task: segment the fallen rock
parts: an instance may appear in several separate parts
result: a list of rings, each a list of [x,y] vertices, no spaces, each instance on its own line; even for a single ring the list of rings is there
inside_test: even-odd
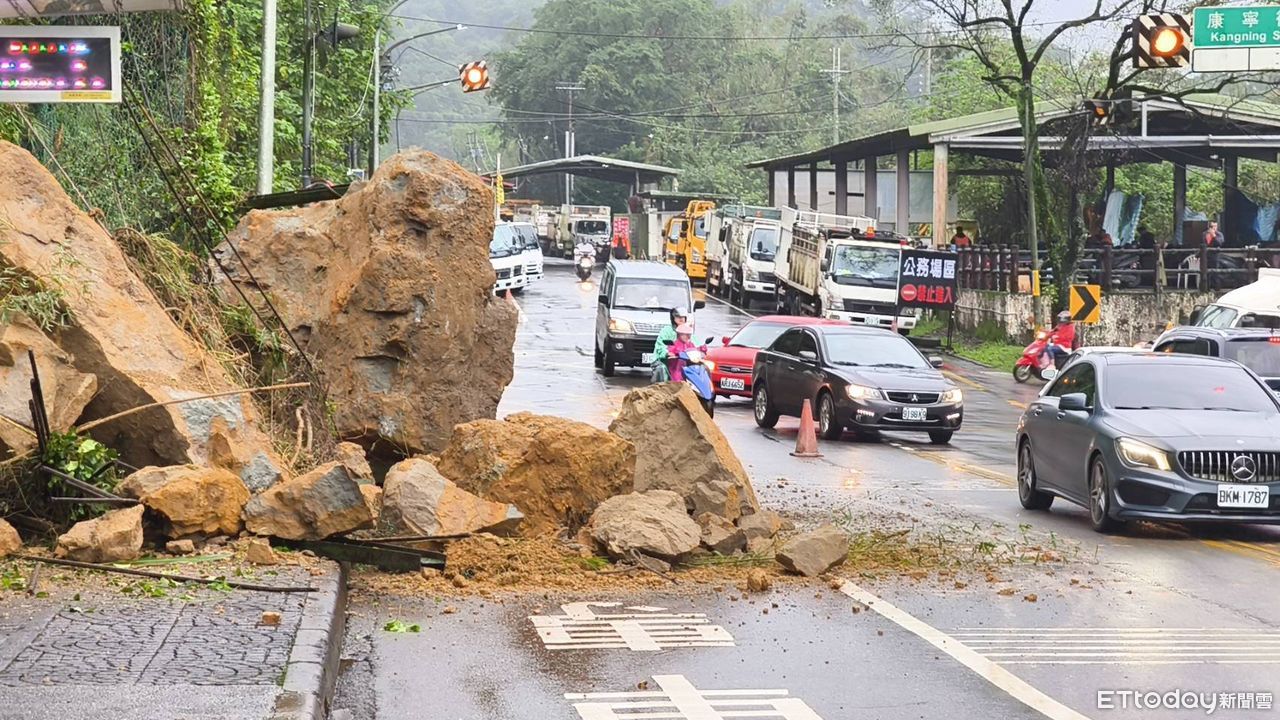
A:
[[[503,391],[513,376],[513,348],[517,319],[517,309],[490,293],[496,278],[487,256],[493,228],[493,194],[481,178],[452,162],[423,151],[409,151],[386,160],[370,180],[335,200],[291,209],[249,212],[215,254],[228,259],[234,245],[301,345],[315,357],[337,410],[334,419],[340,437],[356,439],[376,453],[381,446],[415,453],[442,449],[456,424],[494,416]],[[238,262],[223,262],[233,273],[222,285],[249,281]]]
[[[76,523],[68,532],[58,537],[55,556],[85,562],[117,562],[135,559],[139,556],[143,540],[142,519],[145,509],[141,504],[131,507],[111,511],[97,518]]]
[[[348,469],[354,479],[361,484],[366,484],[375,482],[373,471],[367,459],[364,448],[354,443],[348,442],[342,442],[336,446],[335,451],[338,461]]]
[[[251,499],[244,508],[245,527],[254,534],[292,540],[316,540],[370,526],[372,522],[372,515],[356,482],[345,467],[336,461],[321,466],[304,475],[278,484]]]
[[[192,555],[195,551],[195,545],[193,540],[189,539],[169,540],[165,545],[165,551],[172,555]]]
[[[683,498],[669,490],[654,490],[642,493],[636,492],[610,498],[599,505],[591,517],[589,528],[593,538],[613,558],[629,558],[633,551],[662,559],[672,559],[685,555],[699,546],[701,535],[699,526],[687,515]]]
[[[0,558],[10,555],[22,549],[22,541],[17,531],[6,521],[0,518]]]
[[[582,526],[601,502],[616,495],[632,492],[637,450],[630,442],[586,424],[557,417],[518,413],[499,421],[485,420],[459,425],[439,459],[438,470],[462,489],[489,500],[516,505],[525,516],[520,529],[524,535],[534,535],[565,528],[571,536]]]
[[[275,611],[264,611],[261,613],[260,624],[264,626],[279,626],[282,621],[282,613]]]
[[[211,535],[220,534],[231,535],[238,534],[242,528],[241,514],[250,497],[249,491],[238,476],[226,469],[183,465],[177,466],[144,468],[130,475],[120,486],[119,491],[126,496],[140,499],[147,508],[163,516],[168,524],[168,536],[178,538],[194,534]]]
[[[265,451],[236,443],[233,432],[223,417],[213,417],[210,423],[209,465],[226,469],[236,474],[253,494],[261,492],[284,479],[284,472]]]
[[[815,577],[841,564],[846,560],[850,546],[849,535],[837,527],[828,524],[790,539],[777,552],[776,559],[785,569],[810,577]]]
[[[275,565],[279,563],[279,558],[270,544],[265,538],[252,538],[247,541],[245,553],[246,560],[252,564],[259,565]]]
[[[516,506],[482,499],[460,488],[441,474],[434,465],[424,458],[410,458],[392,467],[384,480],[383,507],[381,525],[387,532],[429,535],[447,535],[480,532],[507,534],[515,531],[524,517]]]
[[[705,412],[693,390],[685,384],[667,383],[632,390],[625,398],[619,415],[609,428],[613,432],[636,446],[635,490],[642,492],[655,489],[673,490],[683,497],[690,512],[695,516],[710,512],[730,521],[759,511],[759,505],[747,474],[722,432]]]
[[[371,522],[375,527],[379,522],[382,509],[384,491],[382,487],[372,484],[365,484],[363,483],[359,485],[359,489],[372,518]]]
[[[772,585],[772,579],[764,569],[756,568],[749,571],[747,577],[747,590],[750,592],[765,592],[771,589]]]
[[[698,516],[697,521],[701,529],[701,541],[702,545],[722,555],[729,555],[738,550],[745,550],[747,546],[747,537],[745,533],[731,522],[717,515],[708,512]]]
[[[756,540],[769,540],[777,536],[785,528],[785,522],[781,516],[775,512],[763,509],[754,513],[745,515],[738,519],[737,525],[743,532],[748,542]]]
[[[0,415],[31,426],[31,415],[27,404],[31,397],[30,383],[31,375],[28,351],[34,351],[50,427],[54,432],[65,432],[75,423],[97,390],[97,377],[77,370],[71,355],[58,348],[32,320],[22,313],[13,313],[8,322],[0,322]],[[35,435],[0,420],[0,459],[9,454],[18,455],[36,447]]]

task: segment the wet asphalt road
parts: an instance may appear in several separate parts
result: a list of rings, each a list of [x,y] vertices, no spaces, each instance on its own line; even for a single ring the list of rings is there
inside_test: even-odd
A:
[[[715,418],[750,472],[762,503],[811,522],[872,511],[902,513],[942,539],[989,540],[994,548],[1032,544],[1053,548],[1066,562],[1048,568],[1020,564],[962,588],[946,583],[889,578],[861,581],[861,587],[777,590],[766,599],[730,599],[731,592],[675,597],[544,597],[501,604],[458,603],[459,614],[441,616],[436,599],[396,600],[354,608],[347,654],[356,661],[343,681],[337,707],[351,707],[356,717],[400,719],[724,717],[724,705],[675,714],[671,708],[618,710],[616,716],[590,706],[606,702],[656,702],[655,697],[580,698],[565,693],[657,692],[660,675],[668,691],[690,683],[699,690],[786,690],[813,714],[738,716],[814,718],[1175,718],[1207,716],[1204,710],[1122,709],[1122,695],[1099,698],[1099,691],[1181,692],[1280,694],[1280,533],[1266,527],[1192,528],[1140,525],[1119,536],[1099,536],[1089,528],[1085,511],[1058,501],[1051,513],[1028,513],[1017,503],[1011,440],[1019,412],[1037,389],[1015,384],[1007,373],[952,360],[946,370],[966,391],[966,425],[949,447],[932,447],[923,436],[887,434],[881,442],[823,442],[821,460],[791,458],[797,421],[784,418],[774,432],[757,429],[746,400],[719,404]],[[606,426],[627,391],[648,381],[640,372],[604,379],[591,363],[596,292],[577,283],[568,265],[550,261],[545,281],[524,293],[514,377],[498,415],[529,409]],[[546,650],[528,615],[556,615],[564,602],[611,600],[701,614],[733,635],[735,646],[636,651],[625,649]],[[696,317],[699,336],[730,334],[751,318],[711,297]],[[377,630],[389,616],[423,623],[422,635],[393,635]],[[1209,717],[1254,718],[1280,715],[1273,709],[1238,710],[1219,707]],[[868,602],[876,612],[853,613],[854,598]]]

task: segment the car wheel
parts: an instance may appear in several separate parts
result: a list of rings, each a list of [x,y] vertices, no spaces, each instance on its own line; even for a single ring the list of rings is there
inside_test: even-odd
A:
[[[1054,501],[1054,496],[1036,489],[1036,476],[1031,451],[1030,440],[1023,442],[1019,448],[1017,470],[1017,483],[1020,503],[1026,510],[1048,510]]]
[[[608,347],[607,346],[603,352],[602,365],[604,377],[614,377],[616,364]]]
[[[1113,501],[1110,485],[1105,466],[1100,457],[1095,457],[1090,465],[1089,476],[1090,517],[1094,530],[1101,533],[1111,533],[1119,529],[1124,524],[1111,516]]]
[[[714,394],[711,399],[703,400],[703,406],[709,417],[714,418],[716,400]]]
[[[944,445],[950,443],[953,436],[953,431],[947,430],[932,430],[928,432],[931,443],[935,445]]]
[[[843,435],[844,429],[837,419],[835,404],[831,394],[825,392],[819,396],[818,405],[818,415],[819,433],[822,438],[828,440],[839,440]]]
[[[1025,365],[1019,365],[1014,367],[1013,374],[1014,379],[1019,383],[1025,383],[1029,381],[1032,373],[1032,367]]]
[[[765,384],[760,383],[756,386],[753,392],[754,415],[757,425],[762,428],[769,429],[775,427],[781,415],[772,407]]]
[[[594,350],[594,366],[598,369],[603,367],[603,353],[597,346]]]
[[[512,288],[513,295],[520,296],[524,294],[525,287],[521,286],[523,287],[518,287]]]

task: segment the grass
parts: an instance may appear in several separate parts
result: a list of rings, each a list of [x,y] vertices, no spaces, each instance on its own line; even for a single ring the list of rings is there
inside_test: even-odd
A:
[[[971,335],[957,335],[954,339],[954,355],[998,369],[1009,369],[1022,356],[1023,346],[1008,343],[1004,335],[1004,329],[989,322],[981,324]],[[924,337],[941,337],[945,335],[947,323],[940,315],[926,314],[919,319],[912,335]]]
[[[991,342],[986,342],[975,345],[957,344],[954,348],[955,355],[998,369],[1011,369],[1023,353],[1024,347],[1005,343]]]

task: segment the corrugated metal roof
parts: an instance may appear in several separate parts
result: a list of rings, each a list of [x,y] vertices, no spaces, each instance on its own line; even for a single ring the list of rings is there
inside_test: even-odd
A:
[[[613,158],[590,155],[582,155],[574,157],[556,159],[502,169],[503,178],[512,178],[521,176],[567,172],[572,174],[628,181],[637,173],[651,181],[659,177],[672,177],[680,175],[683,171],[679,169]],[[494,177],[495,171],[483,174],[487,177]]]

